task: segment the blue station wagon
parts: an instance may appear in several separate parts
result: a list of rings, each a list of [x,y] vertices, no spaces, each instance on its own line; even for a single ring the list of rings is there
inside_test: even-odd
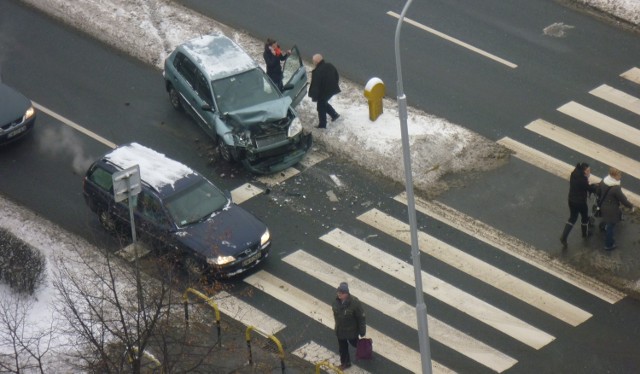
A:
[[[135,197],[134,219],[137,236],[157,249],[175,252],[177,258],[191,270],[195,268],[218,278],[227,278],[241,273],[257,265],[268,256],[271,242],[270,233],[266,225],[249,212],[232,202],[230,195],[221,190],[203,176],[186,166],[155,151],[136,143],[132,143],[117,148],[103,156],[88,169],[83,184],[83,194],[88,207],[98,215],[99,220],[105,229],[115,232],[117,228],[130,227],[129,203],[127,199],[116,203],[114,196],[113,173],[138,165],[142,184],[141,192]]]

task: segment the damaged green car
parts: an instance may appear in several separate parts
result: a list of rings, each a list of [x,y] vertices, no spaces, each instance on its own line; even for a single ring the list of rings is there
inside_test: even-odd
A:
[[[165,86],[172,105],[176,110],[186,111],[217,144],[220,155],[227,162],[240,162],[249,170],[258,174],[269,174],[283,170],[299,162],[312,146],[312,135],[304,130],[294,108],[306,96],[308,85],[306,72],[297,48],[293,47],[283,67],[285,85],[282,93],[255,60],[233,41],[220,33],[195,38],[178,46],[165,61],[164,70]]]

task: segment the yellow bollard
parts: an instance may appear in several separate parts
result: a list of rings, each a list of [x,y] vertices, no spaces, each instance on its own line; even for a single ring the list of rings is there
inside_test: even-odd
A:
[[[375,121],[383,112],[382,100],[385,94],[385,86],[381,79],[375,77],[370,79],[367,83],[365,87],[364,96],[368,99],[369,107],[369,117],[371,121]]]

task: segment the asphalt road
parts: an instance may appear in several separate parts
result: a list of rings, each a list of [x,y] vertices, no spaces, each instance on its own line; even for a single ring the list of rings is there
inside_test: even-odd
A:
[[[638,35],[552,0],[485,1],[479,2],[471,0],[445,1],[413,1],[406,16],[420,25],[404,24],[400,41],[404,91],[409,105],[459,124],[493,140],[508,136],[529,145],[535,144],[540,151],[575,165],[577,154],[563,145],[541,140],[538,135],[523,128],[530,122],[540,117],[553,123],[564,123],[567,128],[630,157],[637,155],[637,147],[570,120],[556,109],[572,99],[597,110],[606,106],[587,91],[602,84],[608,84],[640,97],[640,86],[618,76],[639,62]],[[404,2],[359,0],[346,2],[334,0],[319,2],[295,1],[244,1],[212,2],[204,0],[180,0],[179,2],[229,26],[242,30],[261,40],[271,37],[278,39],[283,46],[297,44],[306,59],[319,52],[337,66],[343,76],[363,85],[373,76],[385,81],[388,97],[395,97],[397,80],[394,41],[397,22],[388,12],[401,13]],[[615,118],[627,123],[637,123],[637,114],[614,108]],[[423,25],[481,50],[477,52],[424,30]],[[566,36],[558,37],[545,34],[544,29],[554,24],[561,24]],[[591,162],[594,170],[605,170],[608,165],[595,159]],[[626,179],[625,184],[639,192],[640,181]],[[487,57],[484,52],[518,66],[514,67]]]
[[[406,262],[410,261],[408,247],[395,233],[383,233],[357,217],[376,209],[404,221],[407,207],[393,200],[404,188],[350,165],[348,161],[330,157],[310,167],[300,167],[300,174],[273,188],[243,171],[210,161],[211,149],[205,137],[187,117],[174,112],[163,89],[161,73],[13,1],[0,3],[0,44],[3,80],[21,90],[37,103],[117,144],[138,141],[185,163],[231,191],[247,182],[262,187],[265,192],[240,204],[269,224],[274,240],[271,258],[251,276],[273,274],[324,303],[330,303],[336,285],[323,283],[307,273],[314,270],[292,263],[300,249],[348,274],[353,288],[359,280],[413,306],[414,289],[390,274],[381,273],[379,263],[353,258],[321,238],[338,228]],[[635,345],[640,336],[637,320],[640,304],[629,297],[612,304],[565,282],[532,265],[502,253],[493,246],[425,214],[419,214],[419,228],[442,241],[553,294],[592,315],[574,327],[473,276],[436,254],[423,255],[423,270],[438,277],[495,306],[516,315],[554,337],[553,341],[536,350],[477,320],[429,293],[426,298],[430,315],[518,360],[509,372],[635,372],[640,368]],[[27,140],[0,150],[1,194],[92,242],[115,248],[118,244],[104,233],[81,199],[81,176],[88,163],[109,149],[105,144],[70,129],[66,123],[40,112],[35,132]],[[565,182],[516,159],[505,168],[478,178],[466,187],[450,191],[439,200],[499,227],[511,235],[517,235],[529,221],[517,212],[537,212],[535,196],[540,196],[540,184],[554,191],[563,188]],[[335,352],[336,342],[329,321],[316,319],[297,304],[277,301],[269,291],[237,281],[226,286],[235,296],[288,325],[280,334],[288,352],[311,340]],[[416,351],[415,330],[393,315],[382,301],[378,304],[367,302],[370,327]],[[442,342],[447,339],[432,339],[432,358],[459,372],[495,372]],[[358,363],[369,372],[408,372],[407,367],[380,352],[373,363]],[[527,241],[554,240],[556,235],[540,235],[539,225],[555,225],[544,217],[538,217],[534,229],[522,237]],[[529,196],[519,203],[500,204],[500,211],[493,212],[494,205],[481,204],[497,197],[511,197]],[[565,215],[563,206],[554,206],[552,195],[542,193],[550,207],[546,214]],[[484,61],[488,74],[470,74],[483,81],[502,68]],[[330,202],[327,191],[335,191],[340,203]],[[330,175],[339,176],[344,187],[338,188]],[[376,339],[374,349],[384,347],[383,339]],[[336,3],[333,12],[346,5]],[[609,75],[619,74],[613,66]]]

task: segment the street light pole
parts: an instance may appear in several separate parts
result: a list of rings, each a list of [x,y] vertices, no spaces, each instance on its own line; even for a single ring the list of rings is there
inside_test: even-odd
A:
[[[407,198],[408,216],[410,226],[411,242],[411,253],[414,269],[414,273],[416,288],[416,310],[418,325],[418,332],[422,369],[422,374],[431,374],[431,358],[428,334],[427,314],[422,285],[422,273],[419,248],[418,243],[416,218],[412,176],[410,150],[407,121],[407,110],[406,97],[403,90],[401,62],[400,57],[400,31],[406,13],[412,1],[408,0],[403,9],[398,21],[395,37],[395,50],[397,73],[397,79],[398,103],[400,122]]]

